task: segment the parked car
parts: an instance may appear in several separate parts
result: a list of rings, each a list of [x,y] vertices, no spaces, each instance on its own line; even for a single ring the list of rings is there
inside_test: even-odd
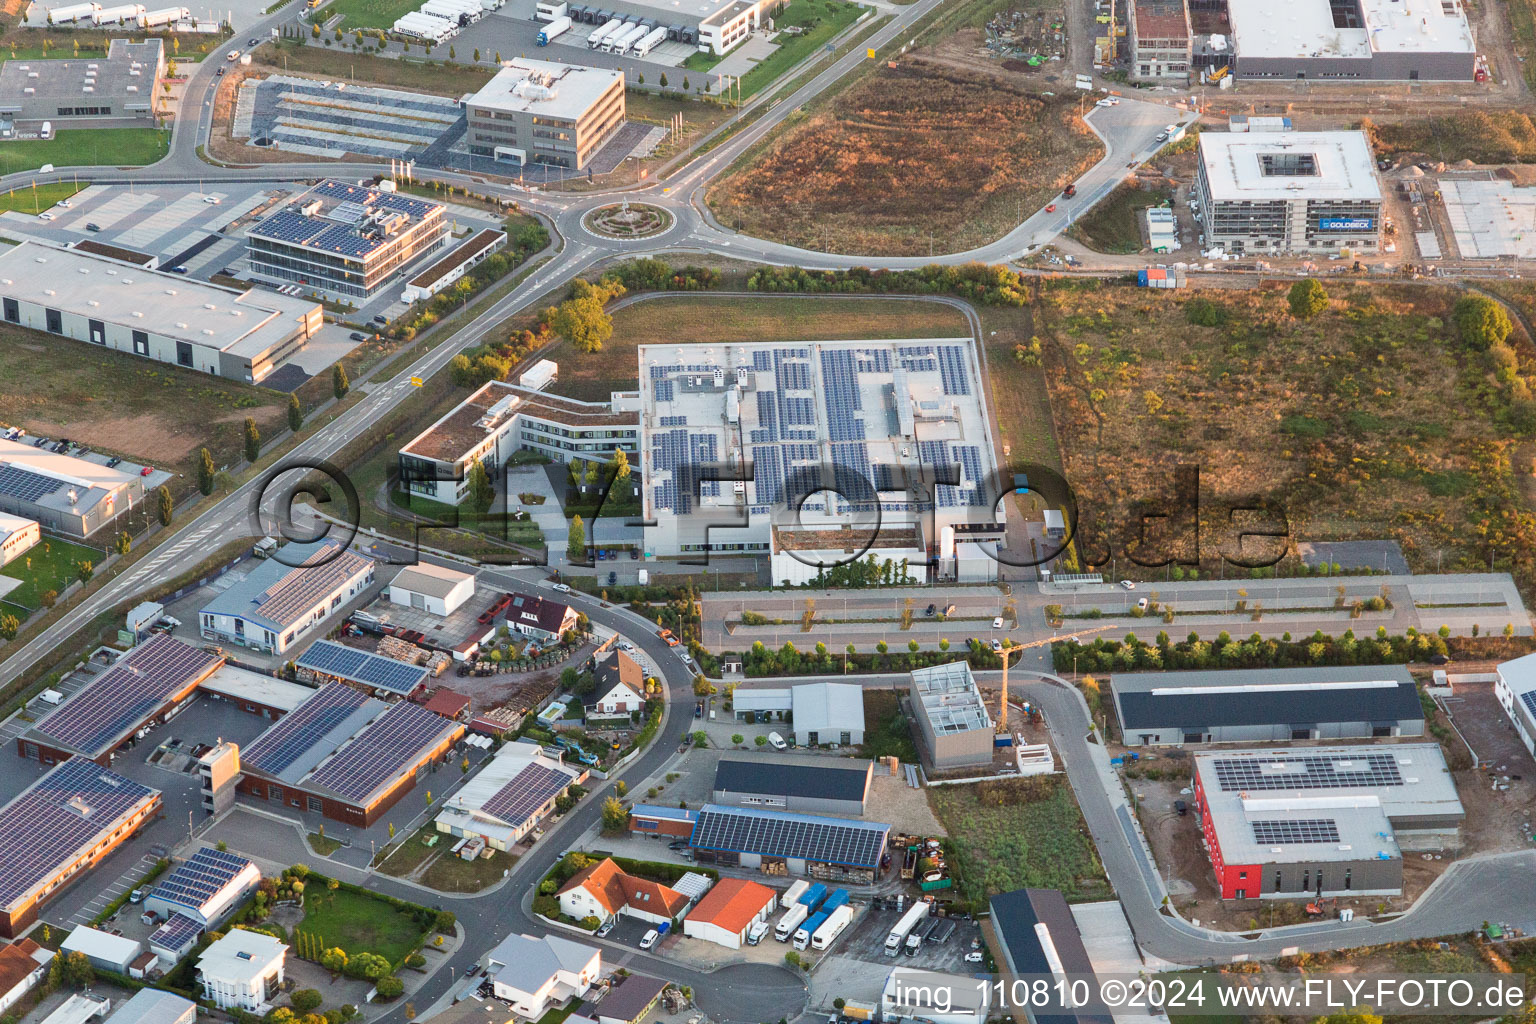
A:
[[[1135,582],[1130,580],[1120,580],[1120,586],[1124,589],[1130,591],[1136,588]]]
[[[688,848],[689,843],[685,840],[676,840],[669,843],[668,846],[669,850],[677,851]]]
[[[1004,621],[1002,616],[997,616],[993,618],[992,627],[994,629],[1000,629],[1004,628]]]
[[[570,593],[571,589],[569,585],[562,583],[557,583],[552,586],[557,591],[563,593]]]
[[[997,639],[992,639],[990,642],[991,650],[996,653],[1001,653],[1003,649],[1001,641]]]
[[[609,571],[607,581],[609,586],[616,585],[617,579],[617,573],[614,571]]]
[[[85,226],[86,230],[90,232],[98,232],[101,230],[100,226],[92,222],[87,222]]]
[[[143,476],[148,476],[153,472],[153,468],[149,466],[145,466],[141,468],[140,475]]]
[[[643,950],[650,950],[655,946],[660,937],[659,933],[656,929],[651,929],[642,937],[639,943],[639,948]]]
[[[662,629],[658,634],[659,638],[666,642],[671,647],[676,647],[680,645],[678,638],[668,629]]]
[[[39,220],[48,221],[52,221],[56,219],[54,214],[48,211],[42,211],[37,215]]]
[[[1048,204],[1045,208],[1045,212],[1050,213],[1054,213],[1056,210],[1056,204],[1052,203],[1053,204]]]
[[[629,551],[629,558],[632,560],[637,560],[639,557],[639,553],[638,549],[632,548]]]
[[[694,714],[694,719],[699,719],[703,717],[704,707],[703,701],[696,703]]]
[[[226,69],[224,66],[219,66],[216,72],[216,77],[222,77],[225,73]]]
[[[1155,137],[1155,141],[1159,143],[1165,142],[1169,137],[1168,132],[1161,132]]]
[[[368,336],[361,332],[354,331],[349,334],[349,339],[356,342],[363,342],[368,340]]]
[[[208,205],[220,205],[222,201],[218,196],[209,195],[204,197],[204,203]]]
[[[932,618],[936,613],[936,604],[930,603],[925,610],[925,615]]]
[[[981,963],[983,960],[983,953],[979,951],[975,951],[966,954],[964,958],[964,962],[969,963]]]
[[[612,931],[617,921],[617,917],[614,916],[602,923],[595,933],[596,937],[604,937]]]
[[[136,888],[129,894],[129,902],[132,904],[140,904],[145,898],[146,894],[143,889]]]
[[[387,325],[389,322],[389,318],[381,314],[372,317],[372,322],[383,325]]]

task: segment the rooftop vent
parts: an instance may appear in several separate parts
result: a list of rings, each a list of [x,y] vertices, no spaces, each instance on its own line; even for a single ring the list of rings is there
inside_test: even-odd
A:
[[[143,318],[143,312],[135,311],[130,314],[133,318]]]

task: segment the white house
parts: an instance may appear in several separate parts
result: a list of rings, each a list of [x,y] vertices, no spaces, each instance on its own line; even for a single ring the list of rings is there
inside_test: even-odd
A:
[[[391,603],[415,608],[439,616],[447,616],[471,598],[474,592],[474,574],[467,573],[426,563],[418,563],[401,570],[389,584],[388,597]]]
[[[514,593],[506,612],[507,625],[516,631],[540,641],[555,641],[566,632],[577,627],[577,613],[571,606],[543,597]]]
[[[5,565],[19,557],[38,543],[41,538],[41,525],[35,520],[0,512],[0,565]]]
[[[541,1017],[551,1006],[563,1004],[573,997],[584,997],[598,977],[601,969],[601,955],[599,950],[556,935],[538,937],[513,933],[504,939],[486,955],[486,977],[491,981],[494,995],[510,1004],[517,1015],[533,1019]]]
[[[604,922],[617,915],[634,917],[655,924],[671,920],[681,914],[688,904],[688,898],[676,890],[657,882],[627,874],[610,857],[585,868],[570,878],[558,894],[561,911],[571,917],[580,920],[590,916]]]
[[[281,990],[288,947],[274,937],[262,933],[234,928],[207,947],[198,959],[198,977],[206,997],[219,1008],[228,1009],[237,1007],[255,1013],[265,1013]]]
[[[627,654],[621,651],[613,651],[598,665],[595,674],[599,698],[585,708],[587,717],[605,718],[626,717],[644,709],[644,669]]]
[[[1517,733],[1527,750],[1536,757],[1536,655],[1528,655],[1498,665],[1495,694],[1514,726]]]
[[[41,946],[30,938],[23,938],[13,943],[0,947],[0,1013],[5,1013],[40,982],[46,974],[53,955],[51,951]]]

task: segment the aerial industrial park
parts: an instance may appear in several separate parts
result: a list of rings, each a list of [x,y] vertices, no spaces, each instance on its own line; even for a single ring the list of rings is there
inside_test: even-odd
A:
[[[1536,954],[1536,226],[1531,0],[1304,0],[701,0],[239,0],[224,9],[21,0],[0,10],[0,759],[0,1024],[855,1024],[1193,1024],[1194,1018],[1374,1024],[1412,1017],[1531,1024]],[[1328,979],[1433,983],[1437,1002],[1410,1007],[1399,988],[1333,1000]]]

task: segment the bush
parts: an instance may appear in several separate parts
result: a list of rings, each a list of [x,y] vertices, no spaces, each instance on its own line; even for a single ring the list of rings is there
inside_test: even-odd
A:
[[[1487,351],[1496,345],[1502,345],[1513,330],[1513,326],[1503,306],[1490,298],[1480,295],[1467,295],[1458,300],[1453,309],[1452,316],[1459,338],[1467,347],[1476,351]]]
[[[317,990],[312,988],[295,990],[290,996],[290,1003],[294,1011],[299,1014],[309,1013],[317,1009],[323,1002],[323,995]]]
[[[385,999],[393,999],[403,994],[403,983],[399,978],[392,976],[387,976],[378,979],[375,986],[378,996]]]
[[[1208,327],[1220,327],[1226,320],[1226,309],[1206,298],[1194,298],[1185,304],[1185,315],[1188,322],[1194,325]]]
[[[1328,304],[1328,295],[1320,283],[1314,279],[1308,278],[1294,283],[1289,290],[1288,299],[1291,314],[1298,319],[1307,319],[1317,315],[1326,309]]]

